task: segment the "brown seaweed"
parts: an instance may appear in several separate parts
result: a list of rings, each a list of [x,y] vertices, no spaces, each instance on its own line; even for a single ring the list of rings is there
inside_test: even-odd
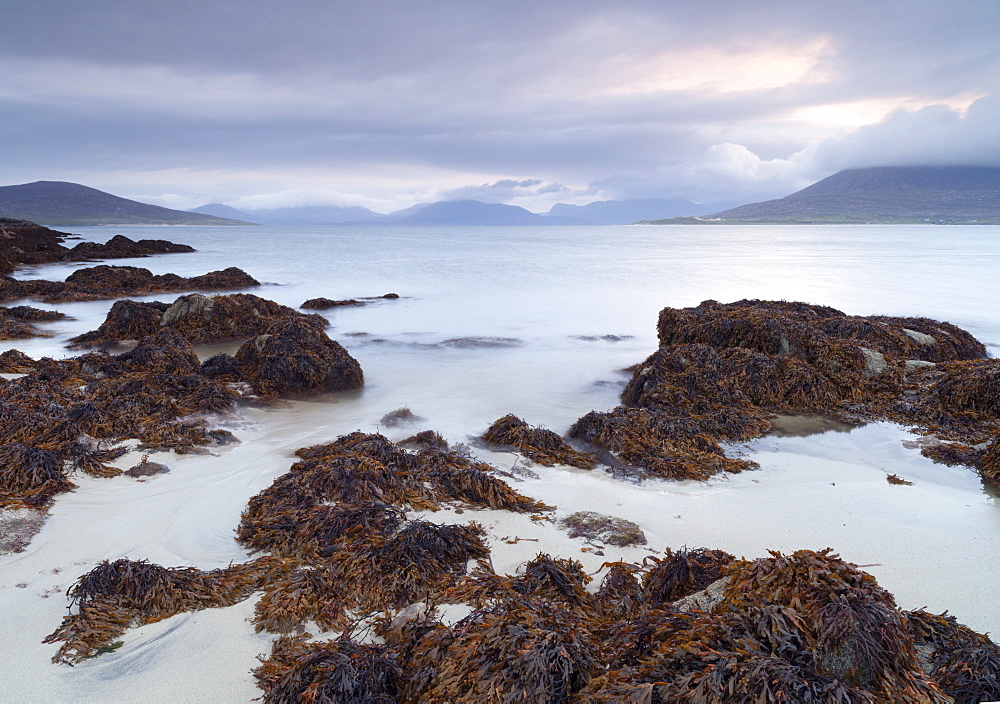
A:
[[[575,450],[554,432],[540,427],[532,427],[516,416],[509,414],[494,422],[481,438],[490,446],[505,448],[513,447],[522,452],[532,460],[547,466],[561,464],[573,466],[583,469],[593,469],[598,462],[592,455]]]

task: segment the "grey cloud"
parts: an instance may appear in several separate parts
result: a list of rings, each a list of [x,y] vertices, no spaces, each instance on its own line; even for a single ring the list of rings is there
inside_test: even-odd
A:
[[[809,3],[787,0],[758,4],[734,0],[684,3],[638,0],[622,7],[592,0],[490,4],[450,1],[431,4],[381,0],[366,3],[242,0],[153,2],[130,0],[40,0],[6,9],[0,40],[0,138],[11,147],[0,165],[0,181],[11,183],[73,171],[126,173],[187,168],[198,172],[251,170],[277,178],[300,169],[373,174],[407,166],[452,176],[447,183],[477,183],[486,173],[495,183],[452,190],[492,198],[578,194],[588,188],[600,197],[681,196],[698,200],[726,193],[768,198],[839,168],[872,163],[973,160],[1000,164],[996,127],[1000,64],[995,32],[1000,13],[995,0]],[[683,81],[700,66],[673,62],[687,50],[740,57],[773,47],[789,48],[778,63],[814,46],[812,75],[764,89],[717,92]],[[963,119],[943,107],[927,107],[845,135],[832,128],[795,126],[787,116],[800,107],[909,97],[940,101],[964,94],[986,95]],[[629,85],[663,71],[668,88],[652,91]],[[523,174],[541,177],[533,186],[518,185]]]

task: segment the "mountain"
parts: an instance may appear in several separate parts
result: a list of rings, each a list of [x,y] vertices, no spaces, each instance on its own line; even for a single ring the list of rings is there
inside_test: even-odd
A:
[[[580,224],[579,219],[551,217],[533,213],[521,207],[495,203],[486,203],[474,200],[442,201],[415,206],[391,213],[383,218],[368,224],[419,225],[464,225],[468,226],[483,225],[495,226]]]
[[[224,217],[235,218],[269,226],[320,226],[341,224],[349,222],[361,222],[383,218],[383,215],[359,206],[344,207],[336,206],[304,206],[269,209],[240,210],[218,203],[211,203],[189,211]]]
[[[244,225],[249,223],[171,209],[143,203],[115,196],[96,189],[73,183],[52,181],[40,181],[32,183],[0,187],[0,217],[27,220],[48,226],[113,225]]]
[[[880,167],[843,170],[784,198],[741,206],[713,214],[707,218],[727,221],[799,221],[848,222],[873,221],[902,222],[970,222],[1000,219],[1000,168],[971,166]]]
[[[572,217],[589,224],[600,225],[619,225],[630,224],[640,220],[702,215],[713,212],[724,206],[720,203],[702,205],[683,199],[632,199],[619,201],[612,200],[592,202],[582,206],[560,203],[554,204],[547,214],[551,216]]]

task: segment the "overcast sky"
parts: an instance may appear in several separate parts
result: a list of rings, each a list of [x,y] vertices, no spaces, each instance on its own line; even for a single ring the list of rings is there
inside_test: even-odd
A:
[[[783,196],[843,168],[879,165],[1000,163],[1000,0],[686,1],[507,0],[503,2],[358,0],[34,0],[6,3],[0,24],[0,185],[43,180],[68,180],[140,200],[182,209],[216,201],[247,208],[322,204],[361,205],[383,212],[428,200],[467,198],[512,203],[542,212],[555,202],[681,196],[699,202],[745,202]]]

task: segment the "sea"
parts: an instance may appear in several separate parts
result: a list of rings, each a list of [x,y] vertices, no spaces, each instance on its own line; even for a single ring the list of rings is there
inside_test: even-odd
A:
[[[174,471],[149,480],[77,478],[77,491],[57,498],[46,525],[23,554],[0,556],[0,648],[15,655],[0,667],[0,701],[248,701],[259,694],[247,673],[271,641],[248,626],[252,603],[177,617],[128,632],[123,649],[73,668],[48,664],[56,646],[39,643],[65,615],[67,587],[100,560],[124,557],[210,569],[249,558],[232,537],[246,500],[291,466],[295,449],[357,430],[386,433],[392,440],[429,428],[510,474],[519,490],[558,507],[556,517],[584,509],[630,518],[645,530],[649,546],[598,556],[556,530],[495,516],[478,518],[493,532],[496,568],[512,570],[540,550],[581,559],[589,572],[614,559],[638,560],[669,547],[716,547],[752,559],[773,550],[831,549],[874,575],[904,609],[947,610],[978,631],[1000,632],[1000,608],[995,597],[1000,559],[1000,502],[969,468],[937,465],[922,457],[909,430],[887,423],[757,440],[729,450],[759,463],[761,469],[702,482],[625,481],[599,470],[531,467],[511,453],[489,452],[475,442],[494,420],[509,413],[562,434],[588,411],[614,408],[634,366],[656,350],[656,318],[660,309],[751,298],[824,304],[855,315],[923,316],[953,323],[977,336],[995,357],[1000,349],[1000,226],[637,225],[616,227],[126,227],[60,228],[86,241],[104,242],[115,234],[190,244],[196,252],[106,262],[192,276],[236,265],[264,284],[246,291],[295,308],[314,297],[364,300],[366,305],[325,310],[329,334],[358,359],[366,375],[363,389],[266,410],[251,409],[224,423],[244,442],[210,456],[155,456]],[[99,326],[112,301],[47,304],[72,318],[43,324],[49,338],[0,342],[0,351],[16,347],[33,357],[67,358],[66,339]],[[22,267],[15,277],[61,280],[86,263]],[[420,419],[413,427],[387,427],[382,416],[404,406]],[[226,343],[197,348],[202,357],[236,348]],[[884,478],[893,473],[914,482],[911,486],[890,485]],[[137,299],[174,301],[179,293]]]

